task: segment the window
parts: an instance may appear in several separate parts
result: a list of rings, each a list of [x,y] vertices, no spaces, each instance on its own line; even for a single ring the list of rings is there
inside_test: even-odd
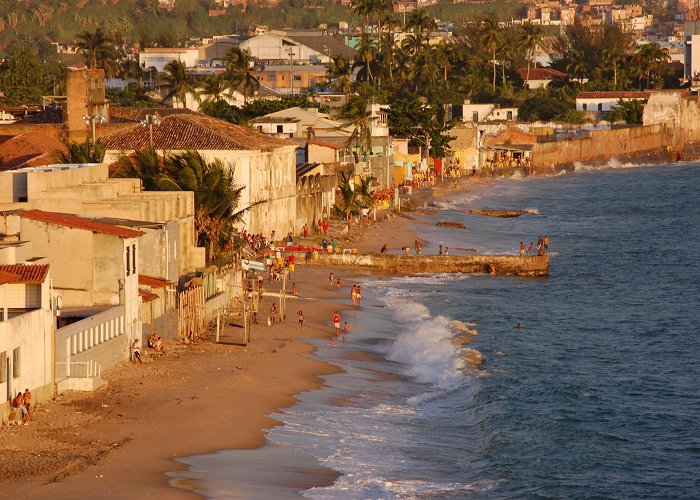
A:
[[[472,121],[474,122],[478,122],[479,120],[478,112],[477,111],[473,111],[472,116]]]
[[[513,113],[512,111],[508,111],[507,114],[507,120],[512,120],[513,118]]]
[[[283,133],[283,125],[278,125],[276,126],[277,130],[277,133]]]
[[[126,251],[126,276],[129,276],[130,274],[130,247],[127,246]]]
[[[136,246],[134,243],[132,246],[132,268],[135,275],[137,272],[137,267],[136,262],[137,264],[136,253]]]
[[[1,352],[3,353],[0,353],[0,383],[5,383],[7,380],[7,355],[5,352]]]
[[[583,111],[587,111],[587,103],[583,103]]]
[[[18,347],[13,350],[13,378],[18,378],[20,375],[20,348]]]
[[[294,82],[301,82],[302,80],[302,79],[301,75],[293,75]]]
[[[598,111],[602,111],[603,109],[603,105],[604,104],[600,103],[598,105]]]

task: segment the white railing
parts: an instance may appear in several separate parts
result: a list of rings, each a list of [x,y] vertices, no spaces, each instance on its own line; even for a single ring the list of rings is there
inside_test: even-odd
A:
[[[82,362],[56,362],[57,365],[65,365],[65,378],[92,378],[101,376],[101,365],[92,360],[88,361]]]

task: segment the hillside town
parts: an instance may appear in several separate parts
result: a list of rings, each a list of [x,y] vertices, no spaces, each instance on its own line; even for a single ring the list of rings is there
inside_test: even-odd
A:
[[[251,280],[272,271],[271,263],[283,259],[277,273],[287,272],[290,254],[352,253],[352,223],[370,223],[396,213],[416,196],[465,178],[544,175],[572,169],[576,163],[604,164],[610,161],[676,161],[697,156],[700,139],[700,109],[696,87],[700,78],[700,6],[690,1],[620,4],[610,0],[519,2],[521,17],[502,19],[487,15],[441,21],[430,13],[438,0],[334,1],[360,22],[325,22],[313,28],[282,28],[257,24],[244,31],[193,37],[169,46],[119,37],[119,27],[96,24],[69,39],[50,40],[51,63],[34,40],[22,39],[5,48],[0,70],[0,383],[2,424],[25,418],[13,405],[16,392],[31,391],[33,404],[45,402],[66,391],[94,391],[104,385],[101,372],[154,351],[153,332],[166,343],[191,343],[200,333],[240,308],[244,324],[252,320],[242,312]],[[215,19],[256,8],[244,0],[214,0],[207,14]],[[54,9],[48,1],[35,7],[31,18],[49,29]],[[17,7],[0,18],[2,30],[16,29],[21,19]],[[164,16],[177,11],[179,0],[158,0],[156,9]],[[326,238],[329,222],[342,244]],[[456,9],[472,3],[452,0]]]

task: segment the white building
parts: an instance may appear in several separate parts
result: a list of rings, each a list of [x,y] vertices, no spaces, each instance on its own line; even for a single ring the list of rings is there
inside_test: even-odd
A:
[[[199,48],[145,48],[139,54],[139,63],[143,69],[147,69],[153,67],[160,72],[164,71],[166,65],[174,60],[180,61],[184,63],[187,68],[194,67],[198,64],[199,52]]]
[[[644,91],[601,91],[599,92],[578,92],[576,99],[576,111],[599,113],[597,112],[606,112],[610,111],[612,107],[618,105],[620,101],[641,100],[647,100],[652,92]]]

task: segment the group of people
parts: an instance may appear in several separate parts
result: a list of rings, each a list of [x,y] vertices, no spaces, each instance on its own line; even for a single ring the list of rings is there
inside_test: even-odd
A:
[[[537,251],[536,255],[540,256],[549,254],[548,253],[550,239],[548,235],[538,236],[536,251]],[[533,256],[535,249],[533,242],[530,242],[529,247],[526,248],[525,243],[521,241],[519,245],[519,256]]]
[[[335,338],[339,338],[341,331],[341,317],[338,311],[336,311],[332,317],[332,322],[335,329]],[[343,342],[347,341],[347,338],[349,330],[349,326],[347,321],[345,321],[342,329],[343,339],[342,337]]]
[[[24,393],[18,392],[16,397],[12,401],[12,406],[21,410],[22,414],[22,418],[23,422],[26,422],[32,420],[30,410],[31,412],[31,401],[32,397],[31,393],[27,387]]]
[[[354,284],[353,285],[351,291],[351,299],[352,303],[361,304],[362,297],[361,290],[361,286]]]

